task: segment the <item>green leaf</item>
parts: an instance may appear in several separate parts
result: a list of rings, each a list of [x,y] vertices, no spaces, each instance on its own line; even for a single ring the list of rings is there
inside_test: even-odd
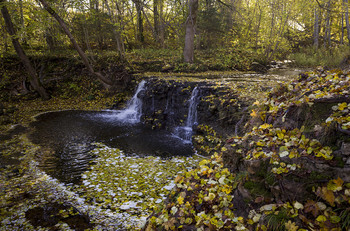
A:
[[[331,216],[330,219],[331,222],[335,224],[340,222],[341,220],[342,219],[338,216]]]
[[[323,223],[323,222],[327,221],[327,218],[323,215],[319,215],[316,219],[316,221]]]

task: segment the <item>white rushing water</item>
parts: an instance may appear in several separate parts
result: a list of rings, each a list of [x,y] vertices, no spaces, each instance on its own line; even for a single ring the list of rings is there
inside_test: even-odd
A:
[[[200,97],[199,96],[199,91],[198,87],[195,87],[192,92],[191,96],[188,102],[189,102],[189,107],[186,121],[185,126],[180,126],[175,128],[174,135],[178,137],[186,142],[190,143],[192,139],[193,129],[192,127],[197,123],[197,105],[198,107]]]
[[[138,99],[138,94],[143,90],[145,89],[145,85],[146,81],[142,80],[139,84],[137,89],[134,95],[130,101],[128,103],[126,108],[117,112],[116,118],[121,121],[125,123],[136,123],[140,122],[140,119],[142,115],[142,101],[139,97]]]
[[[111,122],[116,122],[124,124],[134,124],[139,123],[142,115],[142,101],[138,96],[141,91],[145,89],[146,80],[142,80],[139,84],[134,95],[133,96],[127,103],[127,105],[125,109],[119,110],[107,110],[102,113],[97,114],[93,116],[88,118],[100,120],[103,119],[104,121]]]

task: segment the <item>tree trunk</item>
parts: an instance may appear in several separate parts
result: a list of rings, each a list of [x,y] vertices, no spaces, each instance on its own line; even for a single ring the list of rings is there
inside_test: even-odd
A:
[[[197,14],[198,6],[198,0],[189,0],[189,12],[188,17],[185,24],[186,26],[185,42],[184,51],[184,61],[187,63],[193,63],[194,59],[194,44],[195,30]]]
[[[319,11],[318,7],[315,8],[315,12],[314,15],[315,13],[314,29],[314,36],[313,34],[314,40],[314,47],[317,49],[319,46],[319,28],[320,30],[319,23]]]
[[[331,1],[328,1],[327,6],[327,13],[325,21],[325,37],[324,46],[327,47],[327,46],[330,47],[331,45]]]
[[[39,93],[42,98],[46,100],[50,98],[49,94],[46,91],[41,84],[39,80],[36,72],[25,53],[20,44],[16,36],[16,31],[13,24],[9,13],[5,5],[2,5],[1,11],[7,28],[8,32],[12,38],[12,42],[18,56],[23,64],[29,75],[29,79],[30,83],[34,89],[35,90]],[[5,0],[0,0],[0,4],[4,4]]]
[[[159,17],[160,19],[159,14],[159,1],[161,0],[154,0],[153,3],[153,9],[154,25],[154,37],[155,41],[160,42],[160,28]]]
[[[104,85],[106,88],[110,88],[113,84],[112,80],[104,76],[100,73],[99,72],[95,72],[86,55],[77,43],[67,26],[61,17],[49,6],[45,0],[39,0],[42,4],[45,9],[56,19],[65,33],[66,33],[70,40],[73,45],[77,51],[82,60],[90,73],[97,77]]]
[[[159,36],[161,47],[164,48],[165,34],[165,21],[163,17],[164,1],[165,0],[160,0],[159,18],[160,21]]]
[[[119,22],[120,26],[119,25],[119,29],[121,32],[124,28],[124,24],[122,15],[123,15],[121,11],[117,0],[115,4],[116,8],[116,11],[115,20]],[[124,42],[125,36],[124,38],[120,32],[120,48],[125,56],[125,46]]]
[[[255,47],[258,48],[259,36],[261,22],[262,14],[262,10],[260,4],[259,7],[259,17],[257,23],[255,35]]]
[[[21,0],[19,1],[20,11],[20,18],[21,30],[23,30],[24,32],[25,27],[24,20],[23,5],[23,0]],[[26,45],[27,45],[26,34],[25,32],[23,37],[22,35],[21,38],[21,42],[25,44]]]
[[[134,0],[135,6],[136,6],[137,16],[137,32],[138,38],[141,44],[144,42],[143,25],[143,21],[142,10],[143,6],[142,5],[141,0]]]
[[[340,44],[342,44],[343,46],[344,42],[344,13],[342,13],[341,20],[341,29]]]
[[[271,16],[271,26],[270,30],[269,41],[267,46],[265,50],[265,57],[269,57],[270,56],[271,48],[273,44],[273,38],[275,30],[275,14],[277,10],[276,7],[276,1],[274,0],[270,2],[272,11]]]
[[[117,49],[119,54],[122,59],[124,59],[125,53],[123,41],[122,37],[120,33],[120,29],[119,28],[115,28],[115,25],[112,30],[117,44]],[[109,6],[108,1],[109,0],[105,0],[105,5],[107,9],[109,15],[113,23],[114,24],[116,25],[118,23],[113,14]]]
[[[350,46],[350,28],[349,17],[349,13],[348,0],[344,0],[345,10],[345,18],[347,33],[347,38]]]

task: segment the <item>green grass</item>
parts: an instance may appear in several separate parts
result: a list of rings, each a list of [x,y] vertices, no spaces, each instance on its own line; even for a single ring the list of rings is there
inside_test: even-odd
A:
[[[347,46],[339,46],[337,47],[329,48],[325,48],[323,47],[316,50],[314,47],[308,47],[301,50],[299,51],[301,52],[294,53],[289,56],[289,59],[295,60],[296,67],[297,66],[308,67],[325,66],[330,67],[332,68],[340,66],[339,65],[345,57],[349,55],[350,51],[350,48]]]

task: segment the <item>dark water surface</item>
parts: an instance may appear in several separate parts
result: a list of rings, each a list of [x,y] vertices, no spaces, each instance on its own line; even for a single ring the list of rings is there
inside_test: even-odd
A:
[[[79,183],[81,173],[87,170],[90,162],[95,158],[88,152],[94,148],[93,142],[98,142],[103,143],[110,147],[119,148],[129,155],[154,155],[164,157],[168,157],[176,155],[188,156],[193,154],[192,145],[172,135],[169,131],[161,130],[153,130],[146,128],[140,123],[132,124],[124,123],[116,118],[118,112],[114,111],[92,112],[94,111],[61,111],[42,114],[36,117],[36,121],[30,125],[35,129],[29,136],[32,142],[41,146],[49,148],[53,152],[45,152],[39,159],[40,167],[51,176],[65,183]]]

